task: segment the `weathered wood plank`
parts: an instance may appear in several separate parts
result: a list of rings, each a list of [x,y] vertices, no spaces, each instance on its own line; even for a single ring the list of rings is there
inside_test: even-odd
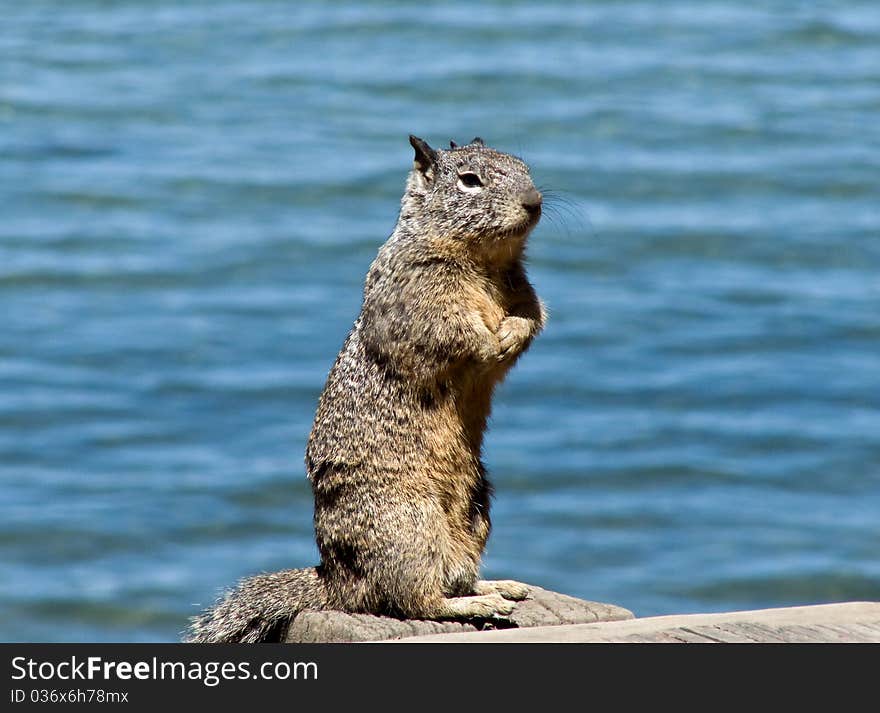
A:
[[[715,625],[695,625],[688,627],[694,631],[714,639],[720,643],[754,643],[754,639],[736,630],[735,625],[731,624],[719,624]]]
[[[780,643],[786,643],[785,634],[775,627],[764,625],[757,622],[751,621],[749,622],[739,622],[735,625],[737,630],[749,637],[755,642]]]
[[[867,636],[872,643],[880,643],[880,621],[875,622],[859,622],[848,624],[847,626],[856,632]]]
[[[697,632],[692,629],[694,628],[679,627],[668,631],[670,635],[684,643],[719,643],[718,640]]]
[[[549,642],[676,642],[707,641],[731,643],[774,642],[780,643],[857,642],[880,642],[880,602],[849,602],[831,604],[751,611],[654,617],[624,621],[486,632],[415,637],[412,641]]]
[[[813,626],[807,625],[786,625],[783,629],[787,643],[818,643],[827,641],[827,636]]]
[[[853,627],[849,626],[845,626],[828,624],[817,624],[816,628],[829,633],[833,640],[843,642],[871,643],[874,639],[869,636],[860,632],[855,631]]]
[[[670,643],[679,644],[683,642],[666,632],[659,631],[650,633],[627,635],[618,641],[627,643]],[[609,643],[619,640],[614,638],[610,638],[602,641]]]

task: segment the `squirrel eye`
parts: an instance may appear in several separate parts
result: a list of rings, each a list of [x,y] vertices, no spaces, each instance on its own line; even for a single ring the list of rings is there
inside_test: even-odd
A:
[[[482,187],[484,184],[478,175],[472,172],[466,172],[459,175],[459,180],[466,188],[473,188]]]

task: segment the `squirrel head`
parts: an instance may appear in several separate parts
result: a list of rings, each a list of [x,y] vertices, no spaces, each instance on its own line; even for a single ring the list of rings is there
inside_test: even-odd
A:
[[[495,253],[518,257],[528,234],[540,219],[542,198],[532,182],[527,165],[517,157],[486,147],[480,138],[474,138],[469,144],[460,146],[451,141],[449,150],[432,149],[423,139],[410,135],[409,140],[415,152],[413,168],[408,178],[406,191],[402,201],[401,221],[406,221],[411,231],[454,240],[474,248],[482,248],[490,258]]]

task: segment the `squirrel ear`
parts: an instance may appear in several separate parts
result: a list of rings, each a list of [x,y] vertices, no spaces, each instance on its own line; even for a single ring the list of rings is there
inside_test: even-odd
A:
[[[456,149],[458,146],[455,142],[451,140],[449,143],[450,143],[450,149]]]
[[[474,144],[480,146],[484,146],[484,142],[482,138],[478,136],[472,139],[471,144]]]
[[[414,163],[420,172],[425,173],[434,165],[437,157],[437,152],[432,148],[422,139],[413,135],[409,135],[409,141],[415,151]]]

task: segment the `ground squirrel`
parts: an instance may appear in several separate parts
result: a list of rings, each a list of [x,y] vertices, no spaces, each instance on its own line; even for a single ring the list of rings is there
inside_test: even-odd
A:
[[[362,309],[333,366],[321,396],[306,451],[306,468],[314,491],[314,524],[321,561],[317,567],[264,574],[244,580],[213,608],[192,620],[189,642],[283,641],[290,618],[306,609],[331,609],[425,619],[488,618],[507,615],[529,589],[516,581],[478,581],[479,562],[490,530],[489,507],[491,488],[480,455],[493,390],[543,326],[546,312],[526,276],[522,260],[526,238],[541,216],[542,200],[522,159],[485,147],[479,137],[466,145],[436,151],[420,138],[409,136],[415,155],[395,231],[381,248],[366,277]]]

